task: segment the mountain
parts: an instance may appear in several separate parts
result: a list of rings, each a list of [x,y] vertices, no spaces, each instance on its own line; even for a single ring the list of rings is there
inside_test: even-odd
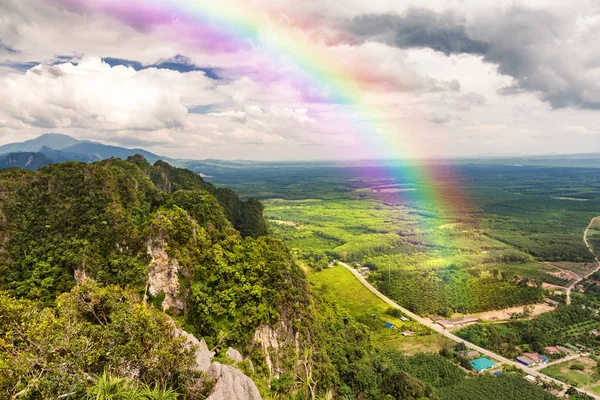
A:
[[[7,144],[0,147],[0,155],[13,154],[9,157],[0,157],[0,167],[17,167],[29,169],[34,169],[54,163],[69,161],[92,162],[104,159],[113,158],[125,159],[136,154],[141,154],[151,163],[161,160],[173,161],[142,149],[132,149],[84,140],[79,140],[67,135],[54,133],[46,133],[37,138],[23,142]],[[35,153],[32,161],[28,163],[31,153]],[[17,153],[29,153],[26,155],[15,156]]]
[[[14,152],[9,154],[0,155],[0,169],[7,168],[16,167],[31,170],[35,170],[53,163],[53,160],[49,158],[41,152]]]
[[[0,154],[19,152],[39,152],[44,147],[46,147],[57,150],[61,150],[65,148],[74,145],[80,141],[67,135],[55,133],[47,133],[33,139],[22,142],[6,144],[7,145],[0,146]]]
[[[63,149],[66,152],[78,154],[82,154],[94,156],[100,159],[117,158],[125,159],[136,154],[144,156],[151,164],[161,159],[169,161],[169,158],[159,156],[153,153],[140,149],[130,149],[122,147],[102,144],[97,142],[83,141],[79,141],[79,142]]]
[[[68,392],[72,398],[84,398],[90,384],[104,373],[116,374],[131,387],[169,387],[186,398],[238,399],[257,400],[261,398],[255,383],[239,369],[220,363],[231,359],[245,363],[243,369],[265,383],[270,374],[294,372],[283,349],[306,348],[303,320],[310,311],[309,289],[303,273],[282,241],[266,236],[261,204],[254,200],[241,201],[235,192],[213,186],[191,171],[175,168],[160,160],[152,165],[139,154],[126,160],[110,159],[87,164],[73,162],[57,163],[34,172],[21,169],[0,170],[0,336],[5,346],[0,346],[0,393],[29,399],[58,398]]]

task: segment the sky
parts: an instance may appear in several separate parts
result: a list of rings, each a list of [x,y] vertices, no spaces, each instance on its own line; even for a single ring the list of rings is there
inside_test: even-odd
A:
[[[516,0],[511,1],[451,0],[394,1],[390,0],[223,0],[219,2],[200,0],[0,0],[0,144],[30,139],[44,133],[55,132],[116,145],[143,148],[169,157],[268,160],[449,157],[600,152],[600,1]]]

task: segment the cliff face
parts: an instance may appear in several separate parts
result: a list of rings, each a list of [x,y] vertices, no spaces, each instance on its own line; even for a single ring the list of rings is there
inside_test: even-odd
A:
[[[182,312],[184,308],[184,303],[180,291],[179,275],[180,271],[179,263],[177,259],[170,259],[163,246],[155,247],[148,245],[148,252],[151,256],[151,260],[148,273],[147,294],[155,298],[159,298],[161,310],[170,310],[176,313]]]

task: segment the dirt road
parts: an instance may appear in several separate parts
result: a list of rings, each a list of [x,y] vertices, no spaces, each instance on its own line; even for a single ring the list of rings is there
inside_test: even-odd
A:
[[[591,228],[595,220],[600,219],[600,216],[595,216],[590,222],[584,231],[583,240],[585,244],[588,249],[593,255],[597,265],[597,267],[578,281],[574,282],[567,288],[566,293],[567,297],[566,299],[566,303],[568,306],[571,302],[571,298],[570,296],[572,288],[578,283],[591,275],[599,270],[600,270],[600,259],[596,256],[592,247],[587,238],[589,229]]]

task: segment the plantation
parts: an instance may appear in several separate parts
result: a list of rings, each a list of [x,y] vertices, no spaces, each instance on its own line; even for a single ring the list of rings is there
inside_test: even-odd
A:
[[[231,170],[222,167],[213,179],[218,183],[230,185],[243,193],[265,200],[265,214],[271,233],[281,238],[309,265],[323,267],[329,261],[336,259],[368,266],[371,270],[370,279],[385,293],[413,311],[423,314],[471,313],[539,302],[546,295],[541,286],[542,282],[565,287],[576,279],[568,273],[583,274],[593,267],[593,257],[582,241],[583,230],[600,209],[600,179],[592,169],[523,168],[473,165],[456,167],[463,178],[461,182],[449,181],[441,185],[463,185],[471,201],[443,214],[419,193],[427,190],[426,183],[403,175],[400,167],[362,166],[358,168],[304,163],[291,166],[276,164],[270,169],[260,166]],[[594,230],[590,230],[590,242],[596,240]],[[562,198],[580,198],[586,201],[569,201]],[[428,293],[427,299],[422,299],[420,293]],[[302,193],[298,189],[302,184],[306,188]]]

